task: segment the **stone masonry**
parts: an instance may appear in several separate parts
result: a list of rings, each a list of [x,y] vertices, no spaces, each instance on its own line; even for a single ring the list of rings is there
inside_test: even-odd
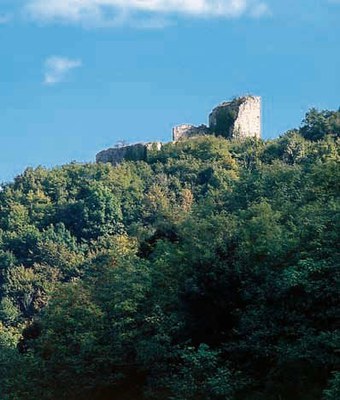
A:
[[[123,162],[124,160],[129,161],[146,161],[148,152],[151,151],[160,151],[162,146],[162,142],[155,142],[151,143],[139,143],[118,147],[111,148],[102,151],[96,155],[96,163],[110,163],[114,165],[117,165]]]
[[[180,125],[173,128],[173,141],[177,142],[176,141],[187,138],[191,138],[197,136],[201,136],[209,134],[209,129],[206,125],[202,125],[197,127],[192,125],[184,124]]]
[[[261,138],[261,97],[253,96],[240,97],[228,102],[224,102],[213,109],[209,116],[209,126],[203,125],[197,126],[186,124],[180,125],[173,128],[173,141],[175,142],[200,136],[209,135],[218,135],[229,139],[242,138]],[[109,163],[116,165],[126,160],[135,161],[147,161],[148,152],[153,151],[161,151],[163,144],[159,142],[155,143],[139,143],[120,147],[116,147],[105,150],[97,154],[96,158],[96,162]]]
[[[112,148],[102,151],[96,155],[96,159],[97,163],[101,162],[102,163],[110,163],[114,165],[118,165],[125,160],[132,159],[134,158],[135,161],[140,160],[146,160],[146,146],[143,144],[138,143],[138,144],[126,146]]]
[[[245,98],[245,101],[242,102],[239,108],[238,116],[234,124],[234,135],[242,137],[253,137],[259,139],[261,138],[261,97],[250,96]]]
[[[228,102],[224,102],[212,110],[209,116],[209,126],[203,125],[197,126],[186,124],[177,126],[173,128],[173,141],[176,141],[209,134],[221,136],[231,139],[236,138],[246,138],[248,137],[261,138],[261,98],[254,96],[244,96]]]
[[[261,98],[253,96],[245,96],[229,102],[225,102],[216,107],[209,116],[209,127],[212,133],[228,138],[246,138],[248,137],[261,138]]]

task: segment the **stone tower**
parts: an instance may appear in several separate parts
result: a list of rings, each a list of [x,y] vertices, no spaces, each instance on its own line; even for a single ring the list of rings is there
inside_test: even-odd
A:
[[[224,102],[213,109],[209,116],[209,126],[203,125],[197,126],[186,124],[180,125],[173,128],[173,141],[176,142],[201,136],[212,135],[222,136],[228,139],[241,138],[261,138],[261,97],[255,96],[243,96],[228,102]],[[96,159],[97,162],[106,163],[117,165],[124,161],[146,161],[149,154],[155,151],[161,151],[163,143],[157,142],[155,143],[138,143],[131,145],[107,149],[97,154]]]
[[[215,135],[222,136],[229,139],[238,138],[261,138],[261,97],[255,96],[243,96],[227,102],[224,102],[213,109],[209,116],[209,126],[203,125],[197,126],[185,124],[177,126],[173,128],[173,141],[177,141],[205,135]]]
[[[244,96],[246,97],[241,97],[229,102],[225,102],[216,107],[209,116],[209,128],[212,133],[228,138],[246,138],[248,137],[261,138],[261,97],[253,96]]]

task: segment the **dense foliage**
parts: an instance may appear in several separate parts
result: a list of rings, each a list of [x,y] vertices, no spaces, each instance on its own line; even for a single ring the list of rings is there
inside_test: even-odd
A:
[[[211,136],[165,145],[161,151],[150,153],[146,162],[126,162],[116,167],[105,164],[72,164],[50,170],[42,168],[28,169],[11,183],[5,184],[0,193],[0,398],[6,400],[141,399],[170,400],[334,400],[340,398],[338,309],[339,291],[339,254],[337,244],[340,226],[339,175],[339,112],[310,110],[301,128],[272,141],[247,140],[233,141]]]

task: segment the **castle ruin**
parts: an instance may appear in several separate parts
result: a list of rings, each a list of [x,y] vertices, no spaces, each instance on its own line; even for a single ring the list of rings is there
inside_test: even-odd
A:
[[[182,139],[188,139],[193,137],[200,136],[208,135],[210,132],[209,128],[205,125],[196,126],[187,124],[183,124],[173,128],[173,141],[175,142]]]
[[[176,141],[202,135],[210,134],[224,137],[229,139],[242,138],[261,138],[261,98],[256,96],[244,96],[231,101],[222,103],[212,110],[209,116],[209,126],[201,125],[197,127],[192,125],[181,125],[173,128],[173,141]]]
[[[160,151],[162,146],[162,142],[153,142],[149,143],[139,143],[111,148],[102,151],[96,155],[96,162],[106,163],[110,163],[114,165],[117,165],[123,162],[124,160],[129,161],[146,161],[147,157],[147,152],[153,150]]]
[[[173,142],[180,141],[206,135],[214,135],[223,137],[229,139],[261,138],[261,97],[255,96],[243,96],[228,102],[224,102],[213,109],[209,116],[209,126],[205,125],[196,126],[187,124],[180,125],[173,128]],[[147,159],[147,154],[148,150],[154,149],[159,151],[162,146],[161,142],[144,144],[140,143],[126,146],[111,148],[98,153],[96,157],[96,162],[109,163],[116,165],[125,160],[144,161]]]

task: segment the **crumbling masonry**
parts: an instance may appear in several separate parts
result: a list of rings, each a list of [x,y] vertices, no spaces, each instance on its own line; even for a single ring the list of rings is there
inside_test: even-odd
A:
[[[173,128],[173,141],[175,142],[205,135],[212,135],[221,136],[229,139],[244,138],[261,138],[261,98],[256,96],[243,96],[235,99],[231,101],[222,103],[212,110],[209,116],[209,126],[203,125],[197,126],[186,124],[180,125]],[[161,150],[162,144],[158,142],[156,143],[146,143],[148,144],[139,143],[132,145],[108,149],[101,152],[96,156],[96,161],[105,163],[109,162],[115,165],[119,164],[124,160],[146,160],[148,150],[152,149]]]

